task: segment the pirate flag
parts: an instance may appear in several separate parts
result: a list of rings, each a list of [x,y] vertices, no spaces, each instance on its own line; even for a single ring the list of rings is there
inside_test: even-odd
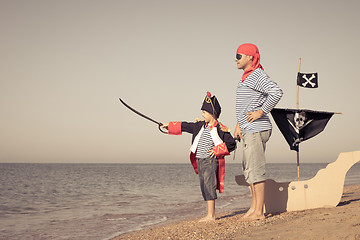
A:
[[[317,88],[318,86],[318,74],[316,73],[300,73],[299,71],[297,79],[297,85],[302,87],[309,88]]]
[[[291,150],[299,151],[299,144],[304,141],[313,137],[323,131],[327,123],[333,115],[333,112],[322,112],[309,110],[299,109],[282,109],[274,108],[271,113],[278,127],[289,145]]]

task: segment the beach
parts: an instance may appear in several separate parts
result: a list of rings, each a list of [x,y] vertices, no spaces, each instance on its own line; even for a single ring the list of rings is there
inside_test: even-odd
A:
[[[251,195],[248,187],[238,185],[234,178],[239,172],[240,164],[226,164],[225,193],[219,194],[216,203],[216,222],[212,223],[199,224],[198,220],[206,214],[206,204],[203,200],[199,189],[198,178],[190,164],[9,164],[1,163],[0,168],[0,203],[0,239],[151,239],[270,239],[278,236],[282,239],[291,239],[291,236],[303,236],[307,232],[314,235],[324,223],[324,231],[331,229],[330,236],[338,236],[335,234],[347,234],[353,238],[359,229],[360,218],[357,211],[360,197],[360,163],[355,164],[348,172],[345,179],[344,188],[345,193],[338,207],[331,209],[310,210],[302,212],[283,213],[267,216],[267,220],[251,223],[238,223],[251,202]],[[269,179],[275,179],[279,182],[291,181],[296,174],[296,164],[278,164],[268,163]],[[303,163],[301,170],[301,180],[310,179],[321,169],[325,168],[327,163],[309,164]],[[296,231],[294,235],[283,235]]]
[[[235,211],[217,214],[216,222],[198,223],[200,217],[150,227],[146,229],[124,234],[114,238],[112,240],[135,239],[350,239],[360,240],[360,185],[350,185],[344,187],[343,195],[337,207],[312,209],[300,211],[287,212],[267,215],[265,220],[261,220],[253,222],[239,222],[247,209],[240,209]]]

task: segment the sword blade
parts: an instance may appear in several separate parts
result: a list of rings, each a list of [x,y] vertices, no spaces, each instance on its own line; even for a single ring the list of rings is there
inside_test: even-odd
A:
[[[155,123],[160,126],[163,124],[159,122],[158,122],[143,114],[139,112],[133,108],[131,107],[127,104],[120,98],[119,97],[120,102],[124,105],[129,109],[140,116]]]

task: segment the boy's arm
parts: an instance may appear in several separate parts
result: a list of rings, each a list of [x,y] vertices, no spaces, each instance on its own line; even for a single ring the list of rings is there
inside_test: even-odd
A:
[[[236,148],[237,147],[235,139],[232,136],[229,132],[224,132],[223,139],[223,143],[222,143],[218,145],[213,148],[213,151],[216,157],[222,157],[230,154],[230,152],[234,151]]]
[[[184,132],[193,133],[195,125],[195,123],[184,122],[178,121],[173,121],[166,124],[163,125],[163,126],[168,128],[169,135],[181,135],[183,131]]]
[[[224,142],[226,145],[230,153],[231,152],[235,150],[237,146],[236,141],[233,137],[229,132],[226,132],[224,135]]]

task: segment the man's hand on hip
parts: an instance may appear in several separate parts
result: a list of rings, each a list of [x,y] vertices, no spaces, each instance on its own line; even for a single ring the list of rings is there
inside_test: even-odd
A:
[[[248,116],[246,120],[251,123],[260,118],[264,115],[264,113],[260,108],[259,110],[247,113],[245,114]]]

